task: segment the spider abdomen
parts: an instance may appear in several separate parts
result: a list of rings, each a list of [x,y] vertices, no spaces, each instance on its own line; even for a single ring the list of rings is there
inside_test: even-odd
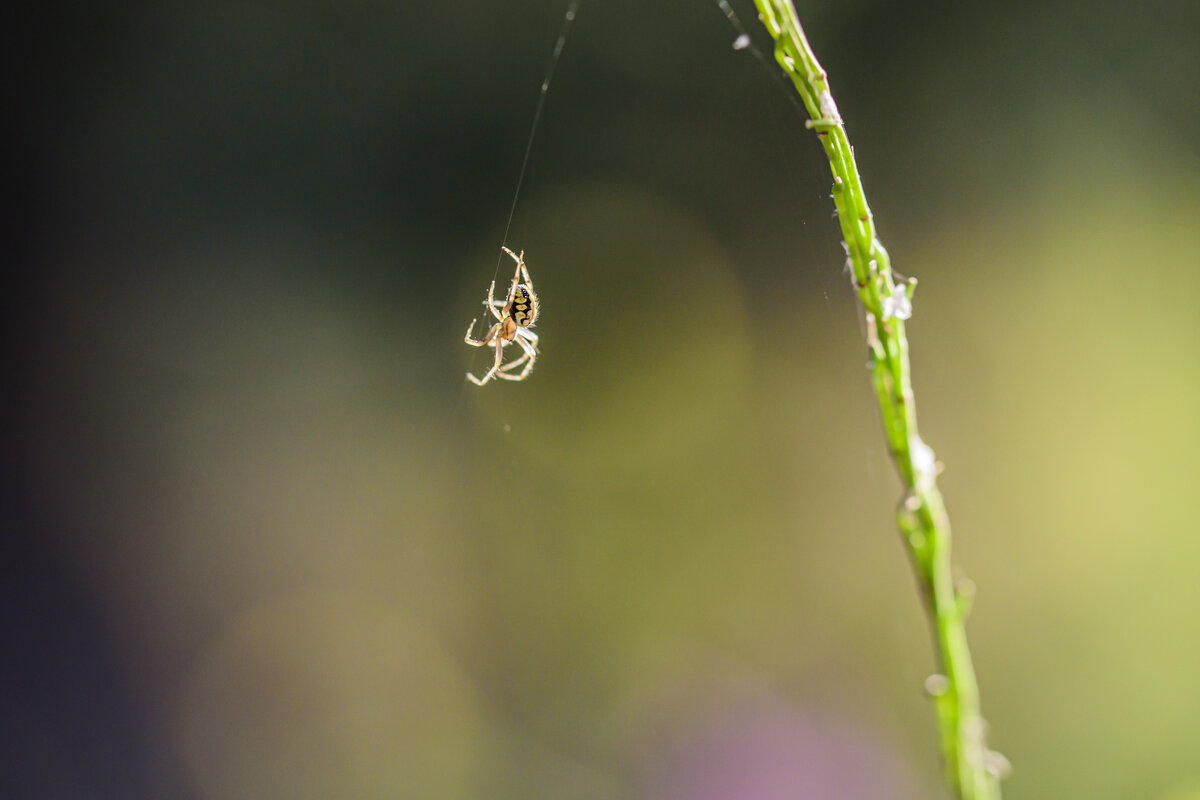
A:
[[[529,327],[533,325],[538,313],[538,302],[536,296],[526,284],[518,284],[515,289],[512,304],[511,318],[521,327]]]

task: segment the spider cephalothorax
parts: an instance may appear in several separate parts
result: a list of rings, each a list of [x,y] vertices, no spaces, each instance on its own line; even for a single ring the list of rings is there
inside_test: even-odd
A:
[[[476,320],[472,321],[464,340],[467,344],[478,347],[495,346],[495,360],[490,370],[480,379],[469,373],[466,377],[477,385],[483,385],[495,377],[516,381],[523,380],[530,374],[537,356],[538,336],[528,329],[535,324],[539,309],[538,301],[523,259],[523,250],[518,256],[505,246],[504,251],[510,255],[516,263],[516,269],[506,302],[494,299],[495,280],[489,288],[488,299],[482,302],[498,321],[489,330],[483,339],[475,339],[471,336]],[[503,349],[511,342],[516,342],[525,353],[518,358],[502,365]],[[513,369],[524,365],[519,374],[513,374]]]

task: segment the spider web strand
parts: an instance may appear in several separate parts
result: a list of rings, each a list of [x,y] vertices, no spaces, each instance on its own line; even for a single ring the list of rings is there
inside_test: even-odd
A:
[[[532,148],[543,112],[548,91],[570,30],[582,0],[571,0],[566,12],[563,23],[553,49],[540,90],[533,120],[523,157],[517,184],[502,240],[502,247],[507,246],[508,238],[530,159]],[[503,260],[503,253],[498,257],[493,279],[497,276],[499,267]]]

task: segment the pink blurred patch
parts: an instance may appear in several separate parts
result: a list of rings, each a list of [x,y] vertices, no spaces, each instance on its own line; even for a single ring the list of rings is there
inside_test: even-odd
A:
[[[776,708],[712,721],[711,725],[692,731],[670,747],[671,754],[654,766],[645,795],[653,800],[888,800],[915,797],[912,777],[894,754],[867,736],[844,725],[801,715],[797,712]]]

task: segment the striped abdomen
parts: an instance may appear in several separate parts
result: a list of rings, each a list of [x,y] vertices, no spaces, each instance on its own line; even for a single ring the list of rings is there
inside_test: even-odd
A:
[[[513,297],[511,315],[514,321],[521,327],[531,327],[535,322],[538,312],[538,302],[536,296],[526,284],[518,284]]]

